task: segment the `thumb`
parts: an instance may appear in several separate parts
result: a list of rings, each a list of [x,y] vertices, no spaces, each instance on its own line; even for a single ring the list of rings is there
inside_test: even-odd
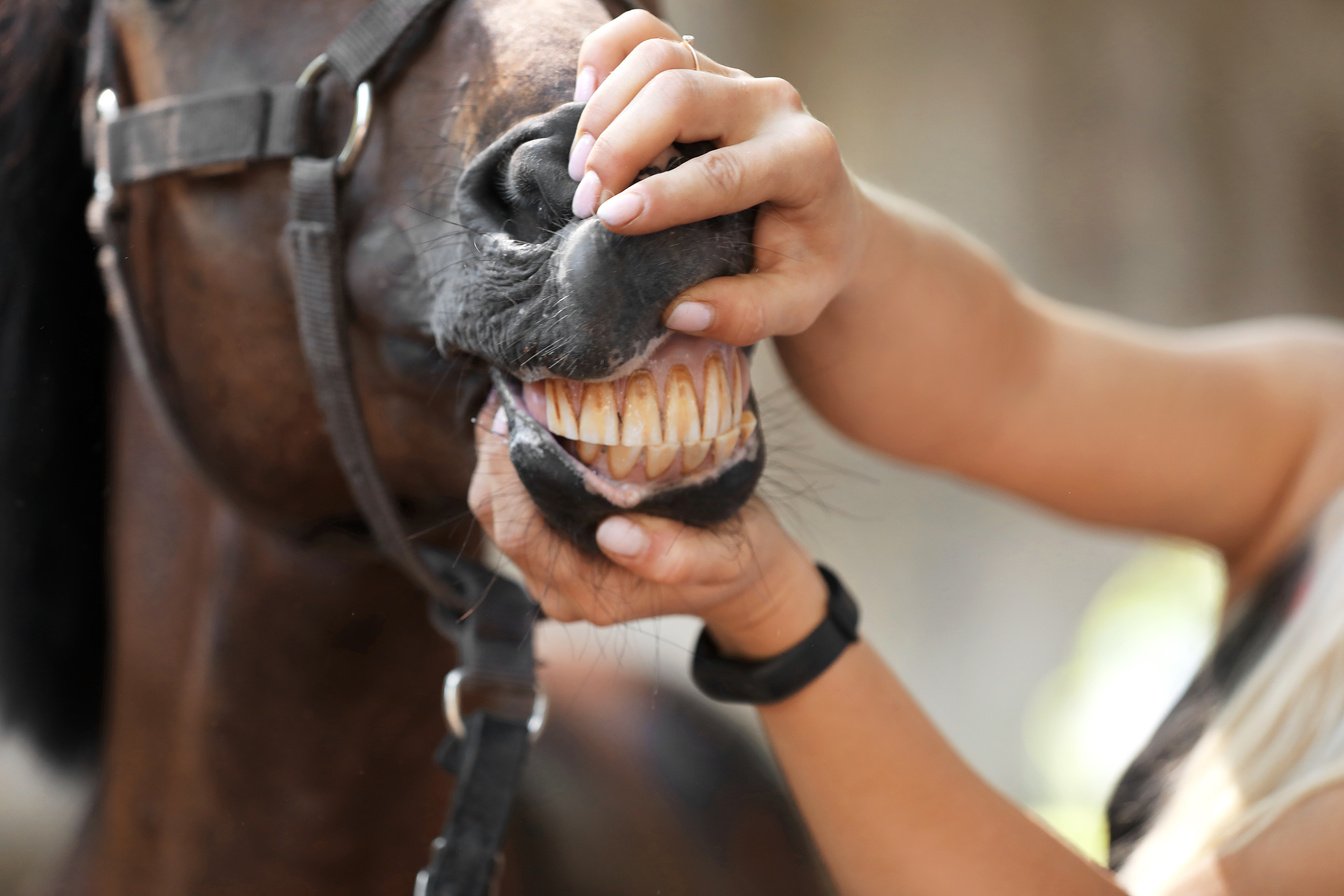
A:
[[[775,335],[793,335],[809,327],[825,305],[826,297],[816,298],[817,287],[804,278],[781,271],[766,271],[716,278],[697,285],[680,295],[664,316],[664,323],[670,329],[739,346],[750,345]]]
[[[691,585],[718,584],[731,581],[742,573],[740,539],[722,531],[698,528],[660,517],[640,515],[611,516],[600,524],[596,532],[596,541],[603,554],[613,563],[648,581],[669,585]]]

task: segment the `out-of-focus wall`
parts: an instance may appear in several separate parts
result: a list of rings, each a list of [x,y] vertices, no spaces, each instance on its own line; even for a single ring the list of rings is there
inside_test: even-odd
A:
[[[1275,311],[1344,312],[1344,52],[1344,6],[1303,0],[1270,3],[1079,0],[813,0],[665,0],[664,14],[711,56],[757,74],[783,76],[799,87],[813,114],[833,127],[850,166],[868,181],[923,200],[985,240],[1026,280],[1054,296],[1162,324],[1203,322]],[[1023,801],[1037,798],[1022,737],[1022,714],[1039,683],[1066,657],[1082,607],[1139,543],[1131,537],[1083,529],[977,489],[876,459],[838,441],[797,405],[768,357],[756,370],[764,391],[776,504],[817,554],[841,570],[864,601],[867,629],[959,749],[997,785]]]

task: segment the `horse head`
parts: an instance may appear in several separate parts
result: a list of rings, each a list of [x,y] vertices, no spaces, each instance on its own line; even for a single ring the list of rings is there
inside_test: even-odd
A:
[[[59,892],[137,892],[407,892],[454,785],[425,761],[444,734],[444,670],[482,671],[484,653],[528,670],[531,611],[515,589],[496,589],[457,627],[437,603],[435,621],[451,623],[457,651],[425,623],[423,604],[365,535],[389,552],[364,498],[314,376],[299,228],[300,177],[348,144],[363,151],[333,183],[335,263],[322,268],[338,298],[344,389],[354,391],[366,460],[395,506],[397,544],[425,562],[399,564],[409,574],[475,546],[466,506],[478,416],[493,392],[508,412],[514,461],[548,519],[581,545],[610,508],[638,508],[704,524],[730,515],[751,488],[763,460],[740,352],[667,333],[658,321],[669,300],[696,281],[748,268],[750,213],[630,240],[573,217],[566,159],[579,108],[570,102],[578,44],[612,12],[596,0],[383,0],[72,0],[61,4],[22,0],[0,6],[0,207],[0,491],[0,720],[29,732],[45,755],[73,768],[100,769],[99,796]],[[638,892],[655,880],[668,892],[818,892],[802,830],[752,754],[693,704],[666,694],[654,705],[627,675],[548,663],[543,684],[558,700],[521,791],[504,892]],[[364,78],[318,58],[368,12],[417,11]],[[492,633],[508,650],[471,650],[502,602],[519,611]],[[88,194],[107,284],[102,291],[83,215]],[[482,675],[461,699],[470,709],[501,679]],[[582,797],[561,817],[552,813],[556,785]],[[677,146],[655,164],[668,167],[706,147]],[[576,863],[616,842],[622,856]],[[109,341],[104,296],[123,338]],[[532,687],[504,693],[540,705]],[[401,529],[421,533],[412,552]],[[347,139],[351,119],[370,125]],[[96,147],[98,178],[85,164]]]
[[[671,334],[660,317],[675,295],[698,282],[750,268],[752,211],[642,237],[622,237],[569,212],[575,187],[566,169],[580,106],[568,102],[576,47],[607,14],[594,0],[535,4],[517,0],[458,0],[413,35],[413,52],[395,53],[375,93],[368,142],[341,187],[349,338],[361,403],[377,464],[392,491],[421,527],[458,515],[471,468],[471,427],[492,389],[510,417],[510,451],[524,483],[549,521],[573,540],[590,545],[596,522],[619,507],[706,525],[729,517],[749,495],[765,459],[750,398],[746,356],[735,348]],[[297,345],[285,254],[280,247],[289,193],[284,165],[261,164],[132,186],[131,244],[155,248],[130,264],[147,369],[179,434],[208,477],[237,503],[285,526],[305,530],[353,515]],[[127,0],[108,7],[128,103],[291,78],[365,2],[290,5],[281,17],[260,0],[228,4]],[[353,112],[350,88],[327,77],[315,114],[333,153]],[[702,145],[670,147],[646,175],[708,149]]]

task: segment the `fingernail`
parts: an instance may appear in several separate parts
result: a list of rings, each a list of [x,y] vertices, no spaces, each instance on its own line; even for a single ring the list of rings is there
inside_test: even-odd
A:
[[[627,224],[639,215],[644,209],[644,199],[639,193],[627,191],[604,201],[597,210],[597,216],[607,227],[618,227]]]
[[[584,174],[577,188],[573,198],[572,210],[575,217],[586,218],[593,215],[597,205],[597,201],[601,188],[600,180],[596,172],[590,170]]]
[[[706,329],[713,323],[713,310],[711,306],[695,301],[683,301],[672,308],[665,321],[665,325],[670,329],[688,333],[696,333]]]
[[[574,94],[574,102],[587,102],[595,91],[597,84],[597,75],[595,69],[591,66],[585,66],[578,72]]]
[[[591,133],[583,132],[572,147],[568,170],[570,178],[577,182],[581,180],[587,160],[595,141]]]
[[[503,436],[509,433],[507,415],[502,405],[497,411],[492,421],[491,427],[491,431],[496,434]]]
[[[596,532],[596,539],[600,547],[608,553],[625,557],[634,557],[645,551],[649,544],[649,537],[642,528],[625,518],[614,516],[606,519],[599,526]]]

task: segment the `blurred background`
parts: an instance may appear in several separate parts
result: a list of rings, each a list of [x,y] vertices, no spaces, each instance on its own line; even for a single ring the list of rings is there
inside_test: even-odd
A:
[[[664,0],[664,14],[706,54],[755,74],[782,76],[799,88],[811,112],[834,130],[850,167],[867,181],[925,202],[985,241],[1023,278],[1054,297],[1157,324],[1188,325],[1273,313],[1344,313],[1344,5],[1307,0],[1195,0],[1175,4],[1158,0],[830,0]],[[1099,812],[1112,784],[1185,683],[1209,643],[1223,582],[1217,560],[1201,548],[1081,527],[966,484],[878,459],[837,440],[795,399],[768,356],[754,365],[771,452],[768,494],[799,536],[845,576],[864,605],[866,630],[961,752],[1000,789],[1039,812],[1094,855],[1104,841]],[[665,661],[668,677],[683,677],[684,657]]]
[[[757,74],[783,76],[799,87],[812,112],[834,129],[851,167],[868,181],[924,201],[988,242],[1023,278],[1056,297],[1155,323],[1183,325],[1280,312],[1340,314],[1344,305],[1344,4],[1314,0],[1124,0],[826,0],[665,0],[664,13],[708,55]],[[1001,790],[1032,808],[1094,854],[1103,840],[1098,811],[1114,778],[1183,685],[1208,643],[1222,579],[1216,560],[1197,547],[1086,529],[948,478],[879,460],[835,439],[790,393],[768,351],[755,364],[771,451],[766,493],[797,534],[844,577],[865,608],[864,628],[961,752]],[[0,893],[18,892],[72,831],[85,792],[78,783],[46,781],[18,742],[0,738]],[[673,620],[598,631],[548,631],[547,650],[649,665],[668,686],[683,686],[694,626]]]

